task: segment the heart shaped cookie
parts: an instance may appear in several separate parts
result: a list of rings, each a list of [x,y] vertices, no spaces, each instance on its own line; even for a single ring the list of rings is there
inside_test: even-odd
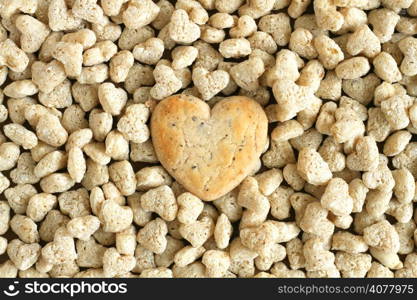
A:
[[[188,190],[202,199],[208,201],[215,200],[235,188],[255,167],[261,154],[266,146],[268,123],[267,118],[261,106],[255,101],[243,96],[237,96],[226,98],[215,105],[211,111],[207,103],[195,97],[181,94],[172,96],[160,102],[156,107],[152,115],[151,124],[151,133],[154,146],[157,156],[164,167],[172,176]]]

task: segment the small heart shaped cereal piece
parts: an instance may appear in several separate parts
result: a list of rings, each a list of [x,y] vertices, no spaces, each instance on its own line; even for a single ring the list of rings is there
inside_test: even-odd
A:
[[[167,171],[189,191],[204,200],[209,201],[219,198],[234,188],[256,167],[258,159],[265,147],[267,140],[267,118],[261,106],[249,98],[242,96],[237,96],[224,99],[215,105],[211,112],[209,106],[203,101],[193,96],[180,94],[170,97],[160,102],[156,107],[152,115],[151,124],[151,134],[157,156]]]
[[[189,20],[187,12],[182,9],[176,9],[171,16],[171,20],[168,26],[169,34],[170,38],[176,42],[184,44],[189,44],[195,41],[199,38],[201,33],[198,25]]]
[[[152,65],[157,63],[161,58],[163,54],[164,50],[164,44],[162,40],[158,38],[149,38],[149,39],[142,43],[140,43],[135,46],[133,50],[133,55],[135,59],[143,63]]]
[[[174,71],[171,67],[164,65],[157,65],[154,70],[153,73],[156,83],[151,89],[150,92],[151,97],[155,99],[160,100],[173,94],[182,88],[182,82],[176,75]]]
[[[222,90],[228,85],[230,78],[228,72],[222,70],[218,70],[211,72],[203,68],[199,67],[194,69],[193,72],[192,79],[195,85],[202,96],[203,100],[208,100],[210,99]]]
[[[72,11],[68,8],[65,0],[54,0],[50,2],[48,11],[49,27],[54,31],[60,31],[64,30],[67,31],[74,30],[80,27],[82,23],[82,19],[75,16]]]

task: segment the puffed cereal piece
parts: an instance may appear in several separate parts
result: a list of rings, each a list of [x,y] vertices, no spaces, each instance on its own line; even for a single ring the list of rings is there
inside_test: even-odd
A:
[[[382,0],[381,3],[383,6],[389,8],[398,13],[399,11],[399,10],[410,7],[412,4],[413,0],[402,0],[396,1],[386,0]]]
[[[106,165],[110,162],[111,158],[107,155],[105,151],[105,147],[104,143],[90,143],[86,145],[83,148],[84,153],[95,162],[98,164],[105,166]]]
[[[40,185],[42,190],[47,193],[61,193],[66,191],[70,189],[75,183],[71,177],[66,173],[54,173],[45,177],[40,181]]]
[[[313,59],[317,57],[318,53],[315,47],[313,42],[314,38],[313,34],[308,30],[304,28],[298,28],[291,33],[289,44],[289,49],[295,52],[302,57],[309,59]]]
[[[191,224],[197,221],[198,216],[200,215],[203,210],[204,206],[203,202],[198,198],[190,193],[186,192],[178,196],[177,201],[179,207],[178,210],[177,219],[183,224]]]
[[[133,213],[131,208],[127,206],[121,206],[112,200],[111,199],[103,202],[100,212],[99,217],[104,227],[103,227],[106,232],[117,232],[125,230],[133,221]]]
[[[412,104],[413,100],[410,96],[406,95],[395,95],[381,102],[381,109],[386,119],[389,123],[392,129],[397,130],[407,127],[410,121],[408,115],[408,110]]]
[[[161,218],[157,218],[149,222],[143,228],[139,230],[137,237],[137,241],[145,248],[157,254],[160,254],[164,252],[167,245],[167,241],[166,236],[168,232],[167,224]]]
[[[191,224],[180,224],[179,231],[183,238],[190,242],[193,247],[197,247],[201,246],[213,235],[215,226],[214,222],[212,218],[208,216],[203,216],[201,219]]]
[[[80,129],[73,132],[68,138],[66,145],[66,150],[68,151],[72,148],[76,147],[78,148],[82,148],[86,145],[90,143],[93,136],[93,131],[89,128],[83,128],[85,129]]]
[[[359,235],[355,235],[349,232],[345,231],[341,231],[336,233],[332,236],[332,250],[336,250],[343,251],[348,253],[355,254],[365,252],[368,250],[368,246],[365,242],[362,236]]]
[[[379,152],[375,141],[373,137],[369,136],[359,137],[356,143],[355,147],[355,151],[347,156],[346,160],[346,164],[349,169],[359,171],[370,171],[375,170],[378,166],[379,161],[378,160],[378,154]]]
[[[10,225],[10,208],[9,204],[5,201],[1,201],[0,204],[0,233],[1,235],[5,234],[8,230]]]
[[[103,257],[105,252],[107,248],[97,243],[93,237],[91,237],[85,241],[81,240],[76,240],[76,248],[78,256],[77,259],[77,264],[79,267],[92,268],[101,268],[103,265]]]
[[[248,55],[252,52],[251,48],[250,43],[247,39],[243,38],[232,38],[221,42],[219,46],[219,51],[222,55],[223,57],[228,58],[237,58],[244,57]]]
[[[137,190],[142,191],[146,191],[150,189],[155,188],[162,185],[171,185],[172,180],[168,173],[162,167],[158,166],[154,166],[152,167],[147,167],[143,168],[136,173],[137,187],[136,185]]]
[[[402,169],[392,171],[392,175],[395,181],[394,189],[394,193],[396,197],[399,202],[404,204],[412,202],[414,198],[415,184],[414,178],[409,170],[405,168],[400,168]]]
[[[379,53],[381,52],[381,47],[379,38],[369,29],[368,25],[365,24],[358,27],[353,34],[350,35],[347,42],[346,47],[348,53],[353,56],[360,54],[362,54],[369,58],[373,58]]]
[[[229,269],[231,262],[230,256],[227,252],[219,250],[207,250],[204,254],[202,258],[202,262],[206,267],[206,274],[208,277],[212,277],[216,278],[225,276],[225,272]]]
[[[40,61],[36,61],[32,64],[31,69],[32,77],[32,81],[38,86],[39,90],[45,93],[50,93],[60,84],[66,79],[66,75],[64,67],[58,60],[54,60],[49,63],[45,63]]]
[[[278,52],[276,58],[275,65],[268,69],[265,75],[266,79],[266,84],[272,87],[276,80],[289,79],[287,80],[295,81],[299,78],[300,74],[298,70],[297,54],[287,49],[283,49]]]
[[[18,273],[18,269],[15,266],[11,260],[6,260],[5,262],[0,265],[0,274],[2,277],[3,278],[16,278]]]
[[[13,239],[15,240],[10,241],[7,248],[7,253],[10,259],[18,269],[24,271],[28,269],[35,264],[40,254],[41,246],[36,243],[26,244],[18,239]]]
[[[219,249],[224,249],[228,247],[231,236],[232,236],[233,228],[231,223],[227,216],[224,214],[222,214],[218,217],[217,222],[214,231],[214,237],[216,244]]]
[[[402,53],[404,54],[404,58],[401,64],[400,69],[403,74],[407,76],[413,76],[417,74],[417,68],[414,67],[415,63],[415,54],[417,50],[417,39],[412,37],[407,37],[398,42],[398,46]]]
[[[57,204],[57,197],[51,194],[45,193],[40,193],[34,195],[29,199],[26,211],[27,216],[31,218],[33,221],[38,222],[42,221],[45,217]]]
[[[365,228],[363,236],[366,243],[370,246],[375,248],[379,250],[388,251],[396,253],[400,247],[399,236],[397,232],[393,226],[387,221],[383,220],[376,223]]]
[[[392,278],[394,277],[394,273],[388,268],[377,262],[372,262],[371,267],[368,271],[367,276],[369,278]]]
[[[165,185],[150,190],[141,196],[141,204],[142,208],[146,211],[155,212],[162,217],[165,221],[173,221],[177,215],[178,207],[175,197],[170,187]]]
[[[123,255],[134,255],[137,244],[136,239],[136,235],[137,235],[135,227],[132,224],[131,226],[123,231],[116,233],[116,248],[119,253]]]
[[[306,0],[308,1],[302,0],[294,0],[293,2],[292,0],[288,8],[288,12],[289,16],[295,19],[296,19],[302,15],[306,10],[309,5],[311,4],[311,0]],[[285,0],[281,2],[290,2]]]
[[[7,66],[11,70],[17,72],[23,72],[29,64],[29,59],[25,52],[21,49],[10,39],[6,39],[0,43],[0,66]]]
[[[299,154],[297,165],[297,170],[301,176],[308,182],[315,185],[322,185],[327,183],[331,179],[332,175],[330,170],[327,164],[317,152],[312,148],[307,148],[302,149]]]
[[[248,15],[242,15],[237,21],[235,25],[230,29],[229,34],[232,38],[238,38],[247,37],[251,35],[256,31],[257,27],[256,23],[252,17]]]
[[[85,159],[82,151],[81,148],[76,147],[72,147],[68,152],[68,159],[67,168],[68,172],[71,177],[76,183],[80,183],[81,182],[83,178],[87,168]]]
[[[203,255],[206,250],[203,246],[198,247],[186,246],[180,250],[175,254],[174,261],[176,266],[180,267],[184,267],[193,263],[197,260]]]
[[[100,226],[100,227],[93,235],[96,240],[102,245],[107,246],[111,246],[115,244],[115,233],[107,232],[104,231],[102,226]]]
[[[48,213],[41,224],[40,228],[39,229],[39,235],[42,241],[50,242],[53,241],[54,236],[55,232],[59,227],[64,226],[67,224],[70,219],[66,216],[62,214],[59,210],[52,210],[48,212]]]
[[[126,9],[123,13],[123,21],[127,28],[133,29],[137,29],[149,24],[155,19],[160,11],[160,8],[154,2],[149,0],[143,1],[133,0],[135,1],[130,1]]]
[[[13,98],[23,98],[25,97],[34,95],[38,93],[38,89],[34,82],[30,80],[18,80],[20,81],[15,81],[6,86],[3,91],[4,95]]]
[[[275,263],[273,267],[271,269],[271,273],[275,276],[279,278],[305,278],[306,276],[304,272],[300,270],[296,270],[288,269],[288,267],[282,262],[277,262],[279,263]]]
[[[283,175],[281,171],[281,170],[273,168],[273,169],[268,170],[258,174],[255,177],[258,183],[259,191],[266,196],[268,196],[272,194],[280,185],[283,180]]]
[[[264,64],[261,58],[255,57],[249,59],[234,66],[230,68],[230,74],[234,81],[237,85],[245,90],[250,91],[256,91],[259,87],[259,83],[258,78],[265,72]]]
[[[49,34],[50,30],[46,25],[34,18],[28,15],[21,15],[16,18],[15,23],[16,28],[21,32],[20,41],[21,49],[27,53],[33,53],[39,50],[42,44],[46,38]]]
[[[129,143],[124,137],[122,133],[116,130],[113,130],[107,134],[105,141],[106,153],[108,155],[114,160],[124,160],[128,159],[129,155]]]
[[[238,204],[246,209],[243,213],[240,225],[240,229],[241,228],[260,225],[265,222],[270,208],[269,200],[260,192],[259,187],[257,180],[253,177],[247,177],[242,183],[239,192],[237,202]]]
[[[67,131],[63,128],[58,117],[51,114],[45,114],[39,120],[36,126],[36,133],[38,138],[42,141],[52,146],[57,147],[62,146],[67,141],[68,135]]]
[[[149,139],[150,134],[148,126],[145,124],[149,117],[150,112],[148,108],[143,104],[132,104],[126,109],[124,114],[119,120],[117,124],[117,129],[125,136],[126,140],[131,141],[135,143],[142,143]]]
[[[109,75],[112,81],[116,83],[124,82],[125,80],[128,75],[130,69],[133,65],[134,63],[134,59],[133,55],[130,51],[126,50],[122,50],[114,55],[111,59],[109,65]]]
[[[72,220],[67,223],[67,229],[68,231],[73,237],[83,241],[88,241],[94,232],[97,231],[100,226],[100,221],[97,217],[90,215],[86,216],[78,217],[72,219]]]
[[[172,14],[175,9],[173,4],[166,0],[161,0],[156,3],[159,7],[160,9],[159,13],[155,19],[153,20],[151,24],[155,29],[160,30],[169,23]]]
[[[184,68],[189,66],[194,62],[197,57],[199,52],[197,48],[192,46],[179,46],[175,48],[174,48],[171,53],[172,59],[172,68],[176,70]]]
[[[287,79],[281,80],[276,80],[273,84],[272,88],[274,96],[278,104],[277,109],[277,119],[280,121],[285,121],[290,119],[297,115],[297,113],[309,107],[313,97],[313,90],[309,87],[299,85]]]
[[[167,268],[173,264],[174,263],[175,255],[180,249],[184,248],[185,245],[183,241],[172,237],[169,234],[167,237],[167,245],[165,250],[163,253],[155,255],[155,263],[157,267],[160,267]]]
[[[375,73],[383,80],[390,83],[399,81],[402,79],[402,75],[399,69],[398,69],[396,61],[394,59],[389,53],[385,52],[381,52],[374,58],[373,63],[375,69]]]
[[[124,196],[122,195],[120,191],[114,183],[110,181],[102,185],[102,188],[104,196],[106,200],[112,200],[120,205],[124,205],[126,204],[126,200]]]
[[[62,42],[58,42],[55,47],[52,53],[52,56],[59,61],[64,65],[66,75],[72,77],[76,77],[80,75],[82,70],[82,65],[83,59],[82,55],[83,49],[83,45],[79,43]]]
[[[88,123],[89,126],[92,130],[94,139],[99,142],[103,142],[110,131],[112,129],[113,121],[112,115],[108,112],[103,111],[100,109],[93,109],[90,113]],[[118,104],[116,99],[114,99],[116,103],[114,109],[117,110],[118,108]],[[107,105],[106,108],[108,107]]]
[[[384,192],[388,192],[392,191],[393,187],[394,187],[395,183],[391,170],[387,167],[387,162],[380,161],[377,168],[371,171],[365,172],[362,177],[364,185],[370,189],[377,189]]]
[[[277,14],[269,14],[263,17],[259,20],[258,25],[259,30],[270,34],[273,38],[277,45],[282,47],[288,44],[290,40],[291,32],[291,28],[290,19],[287,14],[283,13],[279,13]]]
[[[153,72],[153,75],[155,79],[156,83],[152,88],[150,92],[151,95],[154,99],[161,100],[173,94],[182,88],[182,82],[176,75],[174,71],[171,67],[161,64],[156,66]]]
[[[332,178],[329,182],[322,197],[321,198],[321,202],[322,206],[330,211],[334,214],[338,216],[348,215],[352,212],[353,201],[349,194],[348,188],[348,184],[344,180],[340,178]]]
[[[113,247],[106,250],[103,256],[103,272],[106,277],[122,276],[133,269],[136,263],[136,259],[131,255],[122,255],[116,250],[117,249]]]
[[[242,15],[248,15],[256,19],[269,13],[270,13],[273,8],[274,8],[275,2],[274,0],[262,1],[256,0],[253,0],[249,1],[244,5],[239,8],[239,14]]]
[[[75,16],[72,12],[67,6],[65,0],[52,0],[49,6],[48,13],[49,27],[54,31],[61,31],[65,30],[66,31],[78,29],[82,23],[82,19]]]
[[[58,200],[60,209],[63,214],[69,215],[70,218],[75,218],[77,217],[89,215],[91,210],[90,207],[88,192],[85,188],[80,188],[80,189],[69,191],[63,193],[58,196]]]
[[[396,223],[394,226],[399,235],[400,239],[400,250],[397,252],[400,254],[409,254],[413,252],[414,248],[414,243],[413,236],[416,229],[416,226],[413,220],[409,220],[408,222],[400,223]]]
[[[8,124],[3,127],[4,133],[10,140],[19,145],[20,145],[26,150],[34,148],[37,144],[38,140],[35,134],[19,124],[15,124],[11,123],[12,124]]]
[[[237,204],[237,201],[238,191],[235,189],[223,196],[218,199],[214,200],[213,203],[216,207],[220,213],[224,213],[228,218],[231,222],[235,222],[241,218],[242,212],[242,207]]]
[[[349,183],[349,194],[353,201],[353,205],[352,212],[358,212],[362,211],[362,208],[365,202],[366,196],[369,190],[365,185],[361,179],[357,178],[356,178]]]
[[[78,83],[83,84],[95,84],[104,82],[108,77],[108,66],[105,64],[99,64],[89,67],[83,67],[80,75],[76,78]]]
[[[335,255],[331,252],[327,250],[325,246],[325,242],[322,238],[313,236],[305,242],[303,249],[304,256],[306,260],[306,265],[305,267],[308,272],[320,271],[327,272],[331,271],[332,269],[336,269],[336,274],[338,272],[334,265]],[[335,273],[332,277],[337,277]]]
[[[183,44],[189,44],[197,40],[200,36],[200,29],[197,24],[190,20],[187,12],[182,9],[176,9],[171,16],[171,20],[168,26],[169,34],[170,38],[176,42]]]
[[[337,77],[336,73],[333,71],[327,71],[326,74],[325,78],[320,82],[320,86],[315,95],[318,97],[335,101],[339,99],[341,97],[342,87],[342,81],[341,79]]]
[[[87,159],[87,170],[84,177],[81,182],[82,185],[86,188],[90,190],[96,186],[98,186],[104,184],[109,181],[109,172],[107,166],[97,163],[91,159]]]
[[[109,174],[110,178],[115,184],[120,191],[123,196],[128,196],[134,193],[136,188],[136,180],[132,165],[126,160],[115,162],[109,166]]]
[[[365,75],[369,72],[370,68],[370,66],[369,62],[366,58],[362,57],[354,57],[345,60],[338,65],[335,70],[337,76],[342,79],[356,79]]]
[[[8,244],[8,240],[6,238],[2,237],[0,237],[0,255],[2,255],[6,252]]]
[[[358,253],[353,254],[351,253],[337,252],[335,260],[335,264],[340,271],[342,275],[342,277],[347,278],[364,278],[371,266],[372,256],[368,254]]]
[[[222,70],[218,70],[211,72],[203,68],[199,67],[194,69],[192,75],[192,79],[194,84],[197,88],[200,93],[201,93],[202,99],[206,101],[210,99],[222,90],[228,85],[230,78],[229,73]]]
[[[300,227],[303,231],[325,237],[331,236],[334,231],[334,224],[327,219],[328,213],[327,209],[322,207],[319,202],[315,201],[306,205],[305,210],[299,223]]]
[[[39,233],[37,228],[37,224],[31,219],[30,218],[23,215],[16,214],[11,218],[10,223],[10,227],[13,231],[19,238],[19,239],[28,244],[35,243],[39,242]]]
[[[62,151],[56,150],[58,151],[53,151],[47,154],[39,161],[34,170],[34,173],[36,176],[41,178],[53,173],[67,166],[67,154]]]
[[[152,65],[157,63],[160,59],[161,58],[164,51],[164,45],[162,40],[158,38],[151,38],[142,43],[137,44],[134,48],[132,53],[135,59],[143,63],[149,64]]]
[[[279,234],[279,229],[272,223],[267,221],[258,226],[244,228],[240,230],[240,236],[242,244],[246,247],[262,256],[268,256],[271,250],[274,246]]]
[[[333,1],[327,0],[319,0],[314,2],[314,11],[316,16],[316,20],[319,27],[326,30],[336,31],[340,29],[344,23],[344,19],[341,13],[337,11],[337,8]]]
[[[10,185],[10,180],[0,172],[0,193],[3,193]]]
[[[287,141],[280,142],[276,142],[272,140],[270,148],[262,157],[262,161],[266,167],[271,168],[281,168],[290,163],[296,163],[294,152],[292,148],[290,143]]]

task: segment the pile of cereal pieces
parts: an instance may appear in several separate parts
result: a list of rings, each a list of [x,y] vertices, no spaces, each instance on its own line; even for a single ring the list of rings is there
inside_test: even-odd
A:
[[[417,167],[417,143],[410,140],[417,129],[417,41],[417,0],[159,0],[3,0],[0,4],[0,194],[0,277],[417,277],[416,185]],[[170,176],[158,162],[150,137],[148,120],[159,100],[178,93],[193,95],[212,105],[228,95],[244,95],[254,99],[265,109],[270,125],[269,147],[261,157],[259,167],[234,190],[214,201],[205,201],[188,192]]]

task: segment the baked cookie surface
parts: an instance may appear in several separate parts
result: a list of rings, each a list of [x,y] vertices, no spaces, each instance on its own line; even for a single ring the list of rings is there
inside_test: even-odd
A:
[[[229,97],[216,104],[212,109],[203,101],[195,97],[186,95],[174,95],[160,102],[154,110],[151,121],[151,133],[156,153],[162,164],[171,175],[188,190],[206,201],[215,200],[234,188],[254,169],[267,141],[267,133],[268,125],[267,118],[261,106],[249,98],[241,96]]]

